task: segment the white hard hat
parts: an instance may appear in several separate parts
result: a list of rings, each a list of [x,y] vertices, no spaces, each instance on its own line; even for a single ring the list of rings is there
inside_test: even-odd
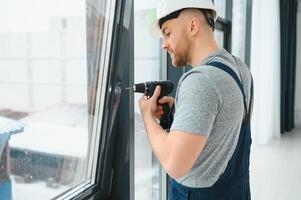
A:
[[[214,21],[216,21],[218,17],[217,11],[212,1],[213,0],[159,0],[156,11],[156,21],[152,24],[151,25],[149,31],[150,35],[154,37],[163,37],[162,32],[160,28],[159,21],[160,19],[165,17],[174,12],[185,8],[196,8],[212,10],[213,12]]]

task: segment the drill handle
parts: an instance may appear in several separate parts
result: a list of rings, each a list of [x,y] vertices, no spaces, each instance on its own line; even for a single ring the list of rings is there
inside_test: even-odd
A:
[[[162,105],[163,109],[163,113],[164,112],[160,119],[160,124],[163,129],[170,129],[171,125],[173,121],[174,105],[171,109],[168,104],[169,103],[166,103]]]

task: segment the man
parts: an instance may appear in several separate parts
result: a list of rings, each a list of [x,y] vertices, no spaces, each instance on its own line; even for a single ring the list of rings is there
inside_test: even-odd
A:
[[[159,104],[169,103],[170,107],[175,103],[174,119],[169,133],[161,128],[157,121],[163,113],[162,106],[156,104],[160,91],[160,87],[156,88],[154,95],[150,98],[143,96],[139,102],[141,113],[152,149],[159,161],[170,177],[168,189],[169,199],[176,200],[188,199],[195,200],[223,200],[227,199],[232,200],[250,199],[249,176],[249,160],[251,140],[250,130],[251,96],[251,74],[247,67],[237,58],[233,56],[223,49],[219,49],[214,38],[214,23],[217,18],[217,12],[211,0],[161,0],[157,8],[157,20],[152,29],[152,33],[163,37],[162,46],[169,54],[175,67],[190,65],[194,68],[184,74],[179,81],[175,101],[170,97],[164,97],[159,100]]]

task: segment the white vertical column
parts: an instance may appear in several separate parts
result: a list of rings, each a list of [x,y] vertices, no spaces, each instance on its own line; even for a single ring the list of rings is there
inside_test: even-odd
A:
[[[254,80],[254,106],[252,122],[252,130],[253,140],[255,144],[265,144],[274,137],[280,137],[280,21],[279,0],[253,0],[252,27],[251,61],[251,69]]]

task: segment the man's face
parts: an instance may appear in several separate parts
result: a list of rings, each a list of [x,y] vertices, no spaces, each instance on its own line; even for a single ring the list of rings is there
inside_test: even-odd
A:
[[[184,25],[180,23],[177,19],[173,19],[166,21],[162,26],[163,39],[162,48],[166,50],[167,50],[170,55],[172,60],[172,64],[176,67],[179,67],[184,66],[188,64],[189,46],[189,41],[187,35],[185,34],[185,30]]]

